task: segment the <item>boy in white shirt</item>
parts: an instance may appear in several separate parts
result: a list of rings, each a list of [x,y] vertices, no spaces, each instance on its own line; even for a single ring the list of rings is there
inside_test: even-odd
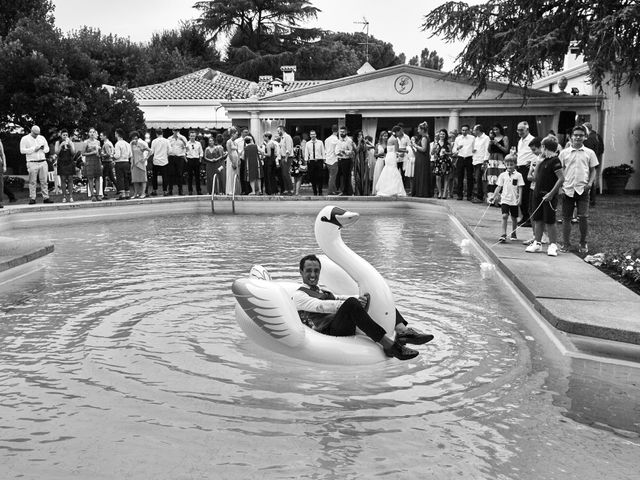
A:
[[[502,213],[502,229],[503,233],[499,239],[499,243],[505,243],[507,239],[507,225],[509,216],[511,217],[512,225],[512,231],[509,239],[513,241],[517,240],[516,232],[517,226],[518,210],[522,200],[522,193],[524,184],[524,180],[521,174],[516,171],[516,167],[517,159],[515,155],[509,153],[504,160],[507,170],[499,175],[496,189],[494,195],[493,202],[500,198],[501,209]]]

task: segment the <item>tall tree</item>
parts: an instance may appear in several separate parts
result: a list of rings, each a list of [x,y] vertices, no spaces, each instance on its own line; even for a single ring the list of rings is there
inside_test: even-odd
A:
[[[422,67],[428,68],[436,70],[442,70],[444,64],[444,60],[439,56],[435,50],[431,52],[428,48],[424,48],[420,54],[420,58],[419,65]]]
[[[617,92],[623,86],[640,80],[640,58],[637,51],[640,40],[640,3],[636,0],[613,0],[598,2],[587,0],[490,0],[483,4],[471,6],[464,2],[448,2],[425,15],[423,29],[451,41],[463,41],[467,45],[457,59],[457,63],[452,73],[467,76],[476,84],[474,96],[486,90],[488,80],[500,78],[507,81],[509,85],[518,85],[526,89],[548,69],[559,70],[571,45],[588,62],[590,80],[597,88],[602,88],[604,82],[611,82]]]
[[[54,19],[53,14],[54,7],[50,0],[0,0],[0,37],[6,36],[17,24],[20,19],[32,17],[47,21],[48,23],[53,24]]]
[[[318,37],[321,31],[314,28],[307,28],[299,26],[311,18],[315,18],[319,9],[313,7],[308,0],[215,0],[211,1],[198,1],[194,7],[202,11],[197,23],[203,30],[212,36],[211,40],[216,41],[223,37],[229,39],[226,51],[227,72],[245,77],[248,69],[259,67],[264,69],[259,71],[253,71],[252,78],[261,74],[278,73],[266,68],[270,65],[283,64],[277,57],[287,58],[301,46],[310,40]],[[263,55],[268,57],[261,61]],[[241,65],[247,61],[249,65]]]

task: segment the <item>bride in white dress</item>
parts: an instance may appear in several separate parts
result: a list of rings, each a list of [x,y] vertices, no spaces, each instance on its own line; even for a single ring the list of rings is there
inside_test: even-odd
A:
[[[391,136],[388,141],[387,146],[387,153],[384,162],[384,168],[383,168],[375,188],[376,196],[406,196],[406,194],[400,172],[397,165],[397,157],[398,141],[395,136]]]

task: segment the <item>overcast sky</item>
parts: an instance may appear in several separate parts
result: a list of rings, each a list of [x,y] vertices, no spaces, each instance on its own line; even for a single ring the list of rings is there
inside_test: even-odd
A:
[[[322,10],[316,22],[309,24],[329,30],[349,32],[362,31],[364,26],[356,23],[365,17],[369,23],[369,33],[377,38],[393,44],[396,54],[404,52],[408,60],[415,55],[419,55],[423,48],[435,49],[444,60],[446,70],[451,69],[462,46],[447,44],[435,38],[430,39],[428,34],[420,30],[423,16],[432,9],[443,3],[443,0],[404,0],[400,2],[396,0],[312,0],[312,4]],[[98,28],[104,33],[113,33],[123,37],[128,37],[135,41],[148,41],[154,32],[178,27],[181,20],[197,18],[199,11],[193,8],[194,0],[155,0],[151,1],[131,0],[54,0],[56,23],[65,33],[85,25]],[[481,4],[481,0],[472,0],[468,3]]]

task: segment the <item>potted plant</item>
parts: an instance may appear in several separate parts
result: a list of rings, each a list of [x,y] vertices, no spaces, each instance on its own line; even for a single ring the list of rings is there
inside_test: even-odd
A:
[[[624,194],[626,185],[630,177],[634,170],[629,164],[620,164],[622,165],[613,166],[603,169],[602,174],[603,178],[606,180],[607,188],[607,192],[611,194],[618,195]]]

